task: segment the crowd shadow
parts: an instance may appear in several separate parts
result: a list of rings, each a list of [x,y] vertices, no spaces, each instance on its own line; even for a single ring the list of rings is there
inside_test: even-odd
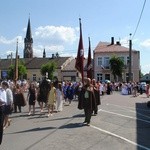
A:
[[[149,143],[150,135],[150,108],[147,107],[147,102],[143,102],[145,103],[136,103],[136,115],[137,119],[136,122],[136,126],[137,142],[137,150],[143,150],[150,149],[150,141]]]
[[[16,132],[10,133],[6,133],[9,134],[16,134],[23,133],[31,132],[35,132],[39,131],[37,132],[47,130],[56,129],[56,127],[36,127],[38,128],[34,128],[26,130]]]
[[[59,128],[59,129],[72,128],[78,128],[83,127],[83,124],[81,123],[67,123],[69,124],[63,125],[60,127]]]

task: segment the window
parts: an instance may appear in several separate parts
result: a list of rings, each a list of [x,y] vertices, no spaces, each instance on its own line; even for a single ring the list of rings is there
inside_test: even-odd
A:
[[[110,80],[110,74],[105,74],[105,80]]]
[[[36,74],[33,74],[33,81],[36,81]]]
[[[102,57],[98,57],[97,65],[100,66],[102,65]]]
[[[126,81],[129,81],[129,73],[126,73]],[[133,80],[133,73],[131,73],[131,80]]]
[[[97,81],[102,81],[102,74],[97,74]]]
[[[104,67],[107,69],[109,69],[110,64],[109,66],[109,59],[110,61],[109,57],[104,57]]]
[[[127,66],[130,62],[130,60],[128,56],[127,59]]]

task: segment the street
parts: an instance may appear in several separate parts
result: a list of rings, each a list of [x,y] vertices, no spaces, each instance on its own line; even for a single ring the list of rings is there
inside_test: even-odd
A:
[[[101,103],[102,103],[99,107],[99,111],[97,116],[92,116],[91,122],[91,126],[83,126],[82,122],[84,121],[84,114],[83,110],[77,109],[78,100],[73,100],[70,106],[64,106],[63,111],[54,114],[53,116],[47,117],[47,110],[45,107],[44,113],[41,114],[37,103],[36,106],[36,114],[33,116],[28,116],[28,105],[23,108],[21,113],[13,113],[10,117],[12,121],[10,126],[4,130],[4,133],[2,145],[0,146],[0,150],[61,150],[150,150],[150,109],[147,108],[146,103],[150,98],[146,98],[145,94],[134,97],[131,95],[122,95],[118,92],[115,92],[111,95],[105,95],[101,97]]]

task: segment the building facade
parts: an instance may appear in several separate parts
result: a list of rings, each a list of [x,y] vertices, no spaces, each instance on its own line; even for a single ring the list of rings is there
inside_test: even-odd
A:
[[[99,42],[93,52],[94,64],[94,78],[98,80],[99,81],[103,81],[107,80],[114,81],[114,78],[111,72],[109,61],[111,58],[114,55],[122,59],[124,63],[124,69],[122,74],[122,78],[117,78],[118,81],[128,81],[129,77],[129,48],[122,46],[121,46],[120,42],[118,42],[114,43],[114,39],[112,36],[110,44],[109,42]],[[131,66],[132,70],[131,71],[132,77],[132,81],[139,82],[140,64],[140,52],[136,50],[132,50],[131,61],[132,59]]]

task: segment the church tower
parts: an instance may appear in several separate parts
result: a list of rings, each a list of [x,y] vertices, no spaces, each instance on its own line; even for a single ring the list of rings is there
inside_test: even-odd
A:
[[[30,19],[29,17],[28,22],[26,36],[24,39],[24,58],[33,58],[33,41],[31,32]]]
[[[45,47],[43,53],[43,58],[47,58],[46,57]]]

